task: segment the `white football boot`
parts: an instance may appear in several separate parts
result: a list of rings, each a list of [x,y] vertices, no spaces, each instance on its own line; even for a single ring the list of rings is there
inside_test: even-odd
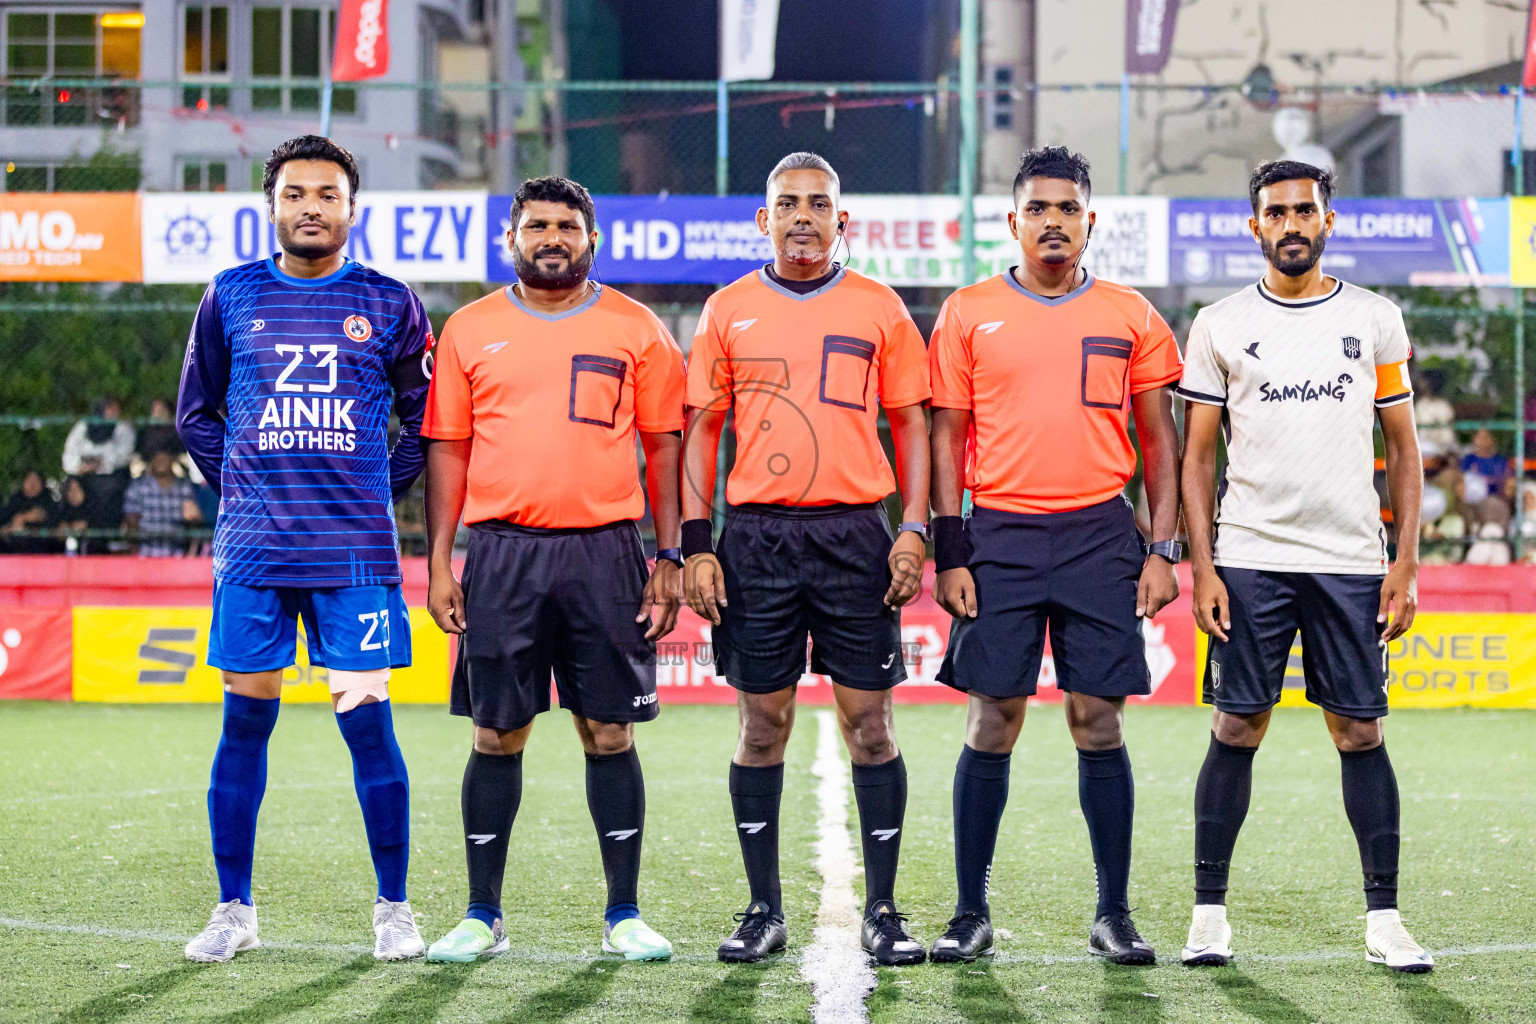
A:
[[[1393,970],[1408,973],[1425,973],[1431,971],[1434,965],[1433,957],[1414,941],[1403,926],[1398,909],[1368,911],[1366,935],[1366,957],[1369,962],[1383,964]]]
[[[254,906],[247,906],[236,899],[216,905],[206,928],[186,945],[184,952],[187,959],[198,962],[209,963],[227,962],[237,953],[256,948],[260,945],[257,935],[257,918]]]
[[[373,957],[382,961],[393,961],[419,958],[425,955],[426,949],[415,922],[412,910],[408,901],[395,902],[379,899],[375,904],[373,916],[373,926],[376,937]]]
[[[1182,950],[1181,959],[1186,966],[1226,966],[1233,957],[1231,946],[1232,931],[1226,917],[1226,907],[1222,905],[1195,905],[1186,947]]]

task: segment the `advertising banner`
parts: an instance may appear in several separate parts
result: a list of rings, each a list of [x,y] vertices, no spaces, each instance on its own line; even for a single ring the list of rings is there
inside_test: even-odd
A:
[[[1388,644],[1388,699],[1390,708],[1443,708],[1467,706],[1493,708],[1536,708],[1536,615],[1447,612],[1420,612],[1408,634]],[[1290,650],[1280,707],[1310,707],[1305,697],[1300,638]],[[1196,701],[1203,684],[1207,637],[1196,630]]]
[[[118,703],[221,702],[223,693],[220,672],[205,661],[212,610],[207,607],[79,607],[74,609],[73,700]],[[395,703],[446,703],[448,695],[448,641],[424,607],[411,610],[413,666],[391,671],[390,696]],[[285,672],[283,699],[290,702],[330,702],[327,670],[309,664],[303,629],[299,629],[297,666]]]
[[[387,0],[340,0],[332,67],[332,80],[340,82],[364,80],[379,77],[387,73],[389,66],[388,14]]]
[[[658,693],[663,704],[736,703],[736,691],[715,671],[710,624],[684,607],[674,632],[658,644]],[[1131,699],[1139,703],[1184,704],[1195,703],[1195,630],[1190,612],[1190,587],[1186,583],[1179,598],[1144,627],[1151,694]],[[952,619],[926,595],[901,611],[903,655],[909,678],[894,689],[892,698],[899,703],[965,703],[965,694],[938,681],[937,676],[947,650]],[[799,681],[798,700],[805,703],[832,704],[833,696],[830,677],[807,672]],[[1038,702],[1060,702],[1052,653],[1047,645],[1038,681]],[[931,593],[932,577],[930,573],[923,594]]]
[[[71,627],[72,609],[66,606],[42,607],[0,606],[0,699],[67,700],[71,699]]]
[[[757,196],[602,196],[594,197],[600,240],[595,275],[611,283],[728,283],[773,261],[771,242],[759,232],[754,218],[764,199]],[[956,287],[961,283],[960,200],[953,195],[845,195],[841,203],[850,213],[849,229],[837,245],[835,258],[858,272],[892,286]],[[1133,286],[1154,287],[1168,284],[1168,199],[1160,197],[1095,197],[1091,203],[1098,219],[1084,263],[1095,274]],[[977,280],[1000,273],[1019,261],[1019,250],[1007,227],[1010,196],[982,196],[977,198]],[[515,281],[511,255],[506,245],[512,196],[490,195],[486,263],[492,281]]]
[[[12,193],[0,194],[0,281],[139,281],[142,275],[139,237],[139,196],[135,193]]]
[[[348,256],[385,274],[409,282],[486,280],[485,251],[485,193],[460,191],[374,192],[361,191],[346,251]],[[224,269],[270,256],[277,251],[276,235],[262,193],[145,193],[142,198],[142,248],[143,280],[149,283],[205,282]]]
[[[1510,283],[1510,209],[1508,199],[1340,199],[1334,204],[1335,228],[1321,259],[1325,270],[1355,285],[1401,284],[1435,286],[1501,285]],[[1249,229],[1250,203],[1239,199],[1176,199],[1171,201],[1170,278],[1173,284],[1243,286],[1259,280],[1267,264]]]
[[[720,37],[722,46],[720,76],[724,81],[769,80],[774,76],[779,0],[722,0],[720,7]]]
[[[1180,0],[1127,0],[1126,25],[1125,66],[1126,74],[1155,74],[1161,72],[1169,60]]]
[[[756,196],[629,196],[601,195],[593,197],[600,236],[599,249],[593,273],[597,279],[617,283],[727,283],[772,261],[772,246],[756,227],[755,216],[764,199]],[[507,246],[512,196],[495,194],[488,197],[485,263],[489,281],[515,281],[511,251]]]

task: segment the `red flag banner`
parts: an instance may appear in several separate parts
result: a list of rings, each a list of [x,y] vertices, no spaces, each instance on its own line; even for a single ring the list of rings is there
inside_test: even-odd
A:
[[[387,14],[387,0],[341,0],[332,66],[332,79],[338,82],[355,81],[379,77],[387,73],[389,61]]]
[[[1155,74],[1162,71],[1170,57],[1179,0],[1127,0],[1125,68],[1127,74]]]
[[[1536,3],[1528,17],[1527,35],[1522,78],[1522,84],[1524,89],[1536,88]]]

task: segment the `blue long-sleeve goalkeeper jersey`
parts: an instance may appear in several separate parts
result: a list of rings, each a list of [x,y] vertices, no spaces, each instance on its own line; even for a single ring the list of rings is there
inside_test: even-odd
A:
[[[221,500],[214,541],[214,576],[220,581],[258,587],[332,587],[400,582],[393,503],[407,491],[425,464],[419,433],[429,383],[432,331],[420,299],[404,284],[352,261],[324,279],[300,279],[284,274],[272,258],[220,272],[206,291],[191,331],[180,383],[176,426],[191,456]],[[392,451],[386,438],[392,403],[402,425]]]

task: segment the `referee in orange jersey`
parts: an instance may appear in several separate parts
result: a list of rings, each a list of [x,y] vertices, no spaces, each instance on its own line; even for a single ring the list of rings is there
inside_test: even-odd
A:
[[[863,946],[882,964],[921,963],[926,952],[907,932],[893,899],[906,797],[906,772],[893,732],[891,689],[906,676],[900,646],[899,610],[919,589],[925,546],[929,459],[925,412],[929,388],[924,341],[893,290],[831,262],[835,243],[845,228],[837,175],[824,158],[797,152],[781,160],[767,179],[767,207],[758,211],[758,227],[774,241],[775,261],[714,294],[705,306],[688,360],[682,544],[685,557],[684,588],[689,605],[712,622],[717,666],[739,693],[740,731],[729,786],[752,899],[736,931],[718,948],[721,960],[750,963],[783,949],[787,941],[778,874],[778,822],[786,746],[793,725],[797,682],[805,671],[807,635],[813,643],[811,669],[831,676],[858,804],[866,874]],[[729,505],[717,555],[712,547],[710,514],[721,431],[732,410],[738,451],[725,489]],[[904,520],[894,539],[881,502],[896,486],[876,429],[883,407],[895,441]]]
[[[1096,279],[1079,265],[1093,227],[1087,161],[1060,146],[1027,151],[1016,176],[1009,228],[1021,247],[1021,262],[1006,273],[958,291],[944,304],[929,348],[933,388],[933,499],[938,602],[956,618],[940,680],[969,694],[966,742],[956,769],[953,797],[959,899],[954,919],[930,952],[934,961],[968,961],[993,950],[988,887],[1000,819],[1007,799],[1010,755],[1024,722],[1027,698],[1035,693],[1047,631],[1079,764],[1079,793],[1098,876],[1099,902],[1090,934],[1090,951],[1120,964],[1151,964],[1155,955],[1131,922],[1127,900],[1133,812],[1133,775],[1120,730],[1125,697],[1151,692],[1140,624],[1177,596],[1178,449],[1171,390],[1182,374],[1179,353],[1169,328],[1145,298],[1130,288]],[[1155,543],[1145,544],[1123,491],[1137,464],[1126,428],[1134,410]],[[973,492],[975,509],[968,521],[960,518],[963,483]]]
[[[666,959],[672,946],[640,918],[637,893],[645,819],[645,790],[633,725],[657,717],[655,642],[673,628],[679,608],[678,497],[684,382],[682,353],[662,323],[647,307],[589,278],[598,236],[588,190],[568,178],[546,177],[524,181],[513,199],[508,237],[518,281],[455,312],[439,340],[422,436],[430,440],[427,453],[426,514],[432,615],[443,631],[460,635],[449,710],[473,720],[472,747],[460,791],[470,892],[465,918],[427,951],[429,961],[467,962],[509,949],[500,896],[509,841],[522,794],[524,750],[536,716],[550,708],[551,677],[586,754],[586,791],[608,887],[601,948],[633,960]],[[637,438],[646,458],[645,476],[660,550],[649,573],[635,522],[646,508],[636,461]],[[471,534],[461,584],[452,571],[454,536],[461,515]]]

